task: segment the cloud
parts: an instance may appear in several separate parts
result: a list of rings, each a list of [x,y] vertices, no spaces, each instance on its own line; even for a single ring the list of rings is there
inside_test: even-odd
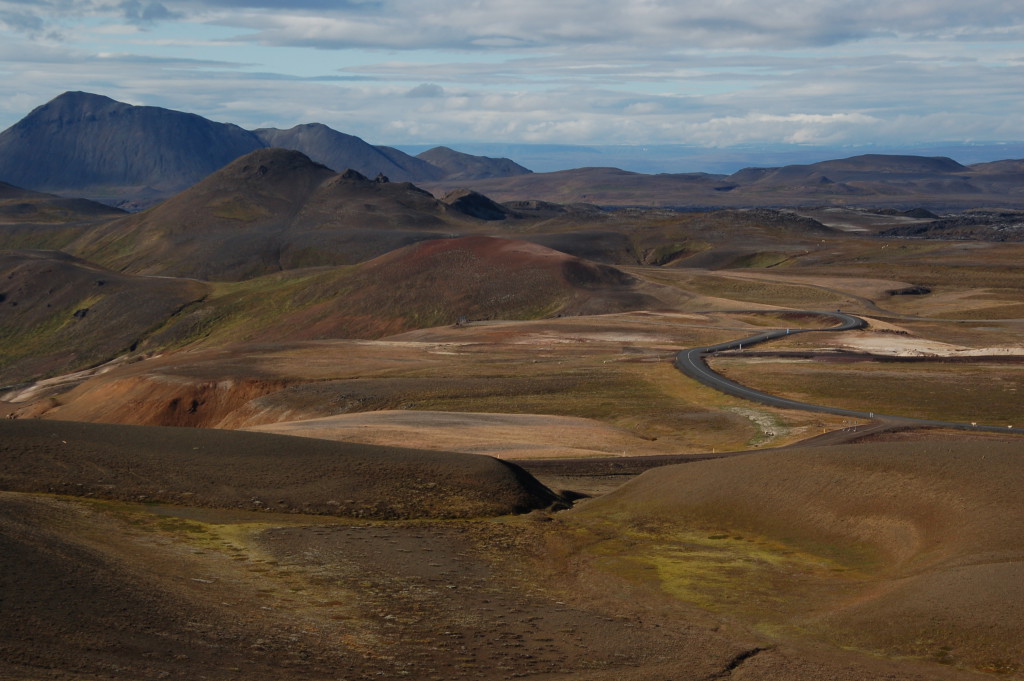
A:
[[[140,25],[147,25],[155,22],[181,18],[181,14],[168,10],[166,6],[159,2],[150,2],[144,3],[139,0],[124,0],[119,6],[126,20],[130,23]]]
[[[218,7],[235,10],[215,16],[219,23],[253,31],[239,37],[265,44],[344,49],[356,46],[389,49],[487,49],[562,48],[574,45],[643,45],[663,48],[769,48],[786,50],[842,44],[877,37],[946,37],[985,36],[997,29],[1017,40],[1024,34],[1024,6],[1004,0],[907,0],[898,4],[887,0],[781,0],[767,5],[761,0],[736,0],[713,3],[702,0],[523,0],[435,0],[427,6],[419,0],[385,0],[334,4],[311,0],[292,3],[245,0],[221,0],[204,4],[214,16]]]
[[[9,123],[64,90],[90,90],[122,100],[175,108],[251,127],[285,127],[315,120],[378,143],[483,141],[645,144],[666,143],[726,146],[733,144],[895,142],[946,139],[1024,139],[1023,91],[1024,4],[1007,0],[903,0],[781,0],[766,5],[762,0],[559,0],[215,0],[0,0],[0,114]]]
[[[382,49],[449,49],[480,50],[565,49],[574,46],[641,46],[664,49],[770,49],[787,50],[843,44],[880,37],[1020,40],[1024,34],[1024,4],[1007,0],[903,0],[780,0],[766,5],[762,0],[732,0],[725,2],[686,0],[433,0],[428,4],[415,0],[0,0],[0,20],[17,30],[40,31],[45,24],[63,24],[76,17],[117,16],[136,25],[186,17],[241,29],[239,40],[279,46],[310,46],[326,49],[347,49],[355,46]]]
[[[34,13],[6,10],[0,9],[0,26],[7,30],[16,32],[33,34],[42,31],[45,25],[43,19]]]
[[[415,87],[406,93],[406,97],[419,98],[439,98],[444,96],[445,94],[444,88],[436,84],[430,83],[425,83]]]

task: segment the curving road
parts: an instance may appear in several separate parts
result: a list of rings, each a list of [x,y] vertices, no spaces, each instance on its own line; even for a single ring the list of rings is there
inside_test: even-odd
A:
[[[818,405],[776,396],[753,389],[731,380],[713,371],[704,360],[706,356],[717,352],[748,347],[792,334],[822,331],[842,331],[863,328],[868,325],[863,319],[847,313],[794,310],[785,310],[793,313],[817,315],[839,321],[838,325],[813,329],[791,329],[771,331],[744,338],[713,345],[686,349],[678,353],[674,364],[679,371],[703,384],[727,394],[775,407],[833,414],[868,420],[882,418],[895,424],[923,427],[938,427],[977,431],[1024,434],[1024,427],[1013,428],[934,420],[890,415]]]

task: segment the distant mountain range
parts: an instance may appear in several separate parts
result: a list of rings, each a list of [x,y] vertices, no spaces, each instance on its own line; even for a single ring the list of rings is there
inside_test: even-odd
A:
[[[111,204],[124,203],[130,208],[150,205],[189,187],[243,155],[265,147],[279,147],[296,150],[337,171],[352,169],[371,178],[381,174],[396,181],[439,181],[454,175],[464,180],[473,176],[486,177],[531,172],[508,160],[466,155],[447,149],[434,154],[441,166],[389,147],[370,145],[361,139],[316,123],[297,126],[288,130],[266,129],[247,131],[235,125],[210,121],[197,115],[155,107],[127,105],[104,96],[81,92],[67,92],[35,110],[0,135],[0,181],[32,190],[99,199]]]
[[[611,168],[585,168],[515,177],[473,179],[469,186],[496,201],[505,202],[527,198],[564,204],[587,203],[608,206],[654,206],[688,208],[830,206],[910,209],[923,206],[933,210],[960,210],[984,207],[1002,209],[1024,209],[1024,161],[1008,160],[965,166],[950,158],[901,155],[866,154],[849,158],[774,168],[746,168],[730,175],[702,173],[666,173],[650,175]],[[464,181],[443,180],[423,183],[423,187],[437,193],[465,185]]]
[[[244,155],[271,147],[297,151],[337,173],[350,169],[372,180],[382,175],[394,182],[413,182],[439,197],[460,189],[459,205],[481,218],[495,219],[503,209],[481,201],[480,193],[496,202],[531,201],[608,206],[662,206],[682,208],[739,208],[805,206],[867,207],[906,210],[918,207],[942,211],[984,207],[999,210],[1024,208],[1024,161],[1008,160],[965,165],[944,156],[865,154],[849,158],[771,168],[746,168],[731,174],[693,173],[642,174],[613,168],[591,167],[536,174],[508,159],[467,154],[438,146],[413,156],[391,147],[375,145],[315,122],[283,130],[269,128],[247,131],[235,125],[213,122],[196,115],[155,107],[134,106],[84,92],[67,92],[35,110],[0,135],[0,181],[31,190],[92,199],[132,211],[150,207],[190,187]]]

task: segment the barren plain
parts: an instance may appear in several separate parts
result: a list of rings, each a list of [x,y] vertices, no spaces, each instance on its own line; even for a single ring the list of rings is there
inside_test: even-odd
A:
[[[982,434],[955,425],[1024,426],[1024,308],[1021,243],[886,237],[887,230],[926,218],[854,210],[731,211],[609,210],[518,202],[501,221],[475,217],[408,184],[386,187],[266,149],[148,212],[133,216],[56,218],[37,234],[20,222],[0,226],[9,249],[0,258],[0,517],[0,679],[432,679],[913,680],[1024,679],[1023,439],[1014,429]],[[774,407],[719,392],[676,371],[676,353],[771,331],[805,331],[707,358],[713,369],[747,386],[800,401],[878,414],[873,420]],[[840,310],[866,320],[862,330],[830,331],[819,313]],[[950,427],[913,428],[888,416],[938,418]]]

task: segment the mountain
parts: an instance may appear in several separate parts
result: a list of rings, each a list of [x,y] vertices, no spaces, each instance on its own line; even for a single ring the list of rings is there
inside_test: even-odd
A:
[[[866,154],[848,158],[770,168],[746,168],[730,175],[699,173],[642,174],[613,168],[587,168],[536,174],[508,159],[469,155],[440,146],[413,156],[388,146],[376,146],[318,123],[302,124],[287,130],[265,128],[250,132],[233,125],[213,122],[195,115],[154,107],[134,106],[84,92],[67,92],[40,107],[0,135],[0,182],[58,194],[90,197],[134,210],[152,205],[193,184],[241,156],[261,148],[279,147],[297,150],[336,172],[351,169],[370,178],[382,175],[393,181],[412,181],[439,196],[457,189],[473,190],[500,202],[533,200],[618,206],[725,207],[780,207],[796,205],[836,205],[904,209],[926,206],[934,210],[974,208],[1017,208],[1024,204],[1024,162],[1011,160],[965,166],[948,157]]]
[[[507,158],[492,158],[484,156],[477,156],[463,153],[441,146],[420,153],[416,157],[443,171],[443,179],[448,180],[469,180],[484,179],[494,177],[508,177],[529,174],[533,172]]]
[[[470,188],[503,203],[526,200],[550,201],[565,204],[588,203],[606,206],[664,206],[688,208],[781,207],[804,205],[833,205],[909,209],[926,206],[933,210],[960,210],[979,207],[1016,208],[1024,207],[1024,162],[1011,160],[967,166],[945,157],[869,154],[842,159],[773,168],[746,168],[728,176],[700,173],[646,175],[613,168],[588,168],[459,182],[447,180],[422,184],[438,194],[460,187]]]
[[[120,271],[221,280],[240,280],[286,269],[323,265],[354,264],[414,242],[444,236],[480,225],[482,221],[443,203],[409,183],[373,181],[352,170],[339,174],[296,151],[272,148],[257,150],[231,163],[194,186],[151,209],[97,227],[67,247],[70,252]]]
[[[277,147],[299,151],[315,161],[338,171],[352,169],[366,176],[373,177],[381,174],[393,181],[408,181],[437,180],[445,176],[445,172],[429,163],[389,147],[378,147],[369,144],[358,137],[339,132],[319,123],[299,125],[287,130],[269,128],[255,130],[254,134],[268,147]]]
[[[502,203],[533,200],[563,204],[583,203],[605,205],[686,205],[692,202],[707,205],[718,205],[719,197],[718,188],[727,183],[724,176],[699,173],[647,175],[614,168],[594,167],[543,173],[533,173],[507,177],[467,181],[443,181],[422,183],[423,187],[439,194],[460,188],[472,189]],[[685,201],[676,201],[683,196],[687,197]]]
[[[287,130],[268,128],[248,131],[231,124],[213,122],[197,115],[152,106],[135,106],[86,92],[67,92],[37,108],[0,135],[0,181],[35,190],[73,196],[86,196],[133,209],[148,207],[192,185],[241,156],[260,148],[281,147],[298,151],[338,172],[351,169],[373,178],[381,174],[393,181],[438,181],[451,176],[458,179],[530,172],[506,159],[489,159],[451,151],[438,157],[443,168],[388,146],[377,146],[319,123],[302,124]]]
[[[128,105],[103,96],[80,92],[67,92],[35,110],[0,135],[0,180],[31,189],[59,193],[108,197],[122,197],[172,193],[186,188],[240,156],[263,146],[259,138],[237,126],[213,122],[196,115],[155,107]]]

